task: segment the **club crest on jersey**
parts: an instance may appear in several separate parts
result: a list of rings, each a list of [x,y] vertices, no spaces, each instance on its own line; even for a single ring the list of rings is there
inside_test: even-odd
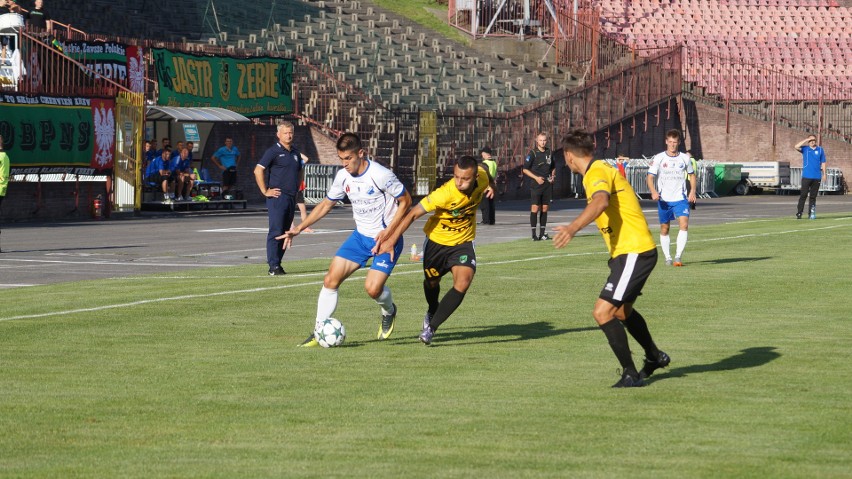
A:
[[[350,186],[348,185],[345,186],[345,191],[347,194],[347,196],[350,192]]]
[[[458,209],[455,209],[451,211],[451,215],[454,217],[456,217],[460,216],[461,213],[460,212]]]
[[[372,195],[375,193],[374,187],[371,186],[367,192],[367,194]]]
[[[459,258],[460,263],[464,264],[468,262],[468,255],[461,255]]]

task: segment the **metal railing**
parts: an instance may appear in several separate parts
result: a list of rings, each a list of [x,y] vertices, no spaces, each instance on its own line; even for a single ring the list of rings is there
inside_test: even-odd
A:
[[[316,204],[324,199],[337,173],[342,167],[338,165],[328,165],[308,163],[304,168],[305,188],[304,195],[306,204]]]
[[[838,168],[826,168],[826,179],[820,183],[819,192],[826,193],[842,193],[844,190],[844,180],[842,170]],[[790,167],[790,184],[781,186],[781,190],[791,190],[800,191],[802,182],[802,167]]]

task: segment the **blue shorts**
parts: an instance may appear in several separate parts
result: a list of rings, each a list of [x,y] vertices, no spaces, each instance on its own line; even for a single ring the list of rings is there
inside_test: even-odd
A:
[[[375,240],[360,233],[356,229],[340,247],[335,255],[344,259],[357,263],[362,267],[366,266],[367,261],[371,258],[373,259],[370,269],[380,271],[390,275],[402,253],[404,242],[403,237],[400,237],[394,248],[394,258],[392,261],[389,253],[387,253],[374,257],[371,250],[375,245]]]
[[[686,200],[682,200],[674,202],[667,202],[663,200],[658,200],[658,211],[659,221],[661,224],[670,222],[678,217],[684,216],[689,217],[690,215],[690,203]]]

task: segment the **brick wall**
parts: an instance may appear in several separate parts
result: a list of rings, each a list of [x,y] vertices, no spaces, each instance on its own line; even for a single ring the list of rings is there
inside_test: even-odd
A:
[[[731,115],[730,134],[726,134],[725,110],[695,103],[694,108],[686,104],[692,151],[700,158],[719,161],[789,161],[792,166],[801,166],[802,162],[801,154],[794,150],[793,146],[809,135],[798,130],[780,127],[776,127],[776,146],[772,145],[771,124],[741,115]],[[828,166],[841,169],[848,185],[852,176],[852,145],[835,140],[823,139],[822,145],[826,152]]]

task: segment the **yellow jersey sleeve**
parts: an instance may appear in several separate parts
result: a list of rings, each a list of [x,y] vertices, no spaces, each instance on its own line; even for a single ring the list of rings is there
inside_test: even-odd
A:
[[[583,178],[583,185],[586,190],[587,200],[590,202],[595,193],[604,192],[609,195],[609,204],[606,209],[595,221],[613,258],[628,253],[641,253],[654,249],[656,245],[652,236],[635,192],[627,180],[618,173],[617,169],[606,163],[598,160],[592,163]]]
[[[452,179],[448,181],[427,196],[419,203],[424,210],[433,214],[427,221],[423,229],[430,241],[443,245],[452,246],[471,241],[475,238],[476,220],[477,211],[483,197],[484,190],[488,187],[489,183],[488,175],[482,167],[478,168],[476,183],[472,192],[468,195],[459,191]]]

